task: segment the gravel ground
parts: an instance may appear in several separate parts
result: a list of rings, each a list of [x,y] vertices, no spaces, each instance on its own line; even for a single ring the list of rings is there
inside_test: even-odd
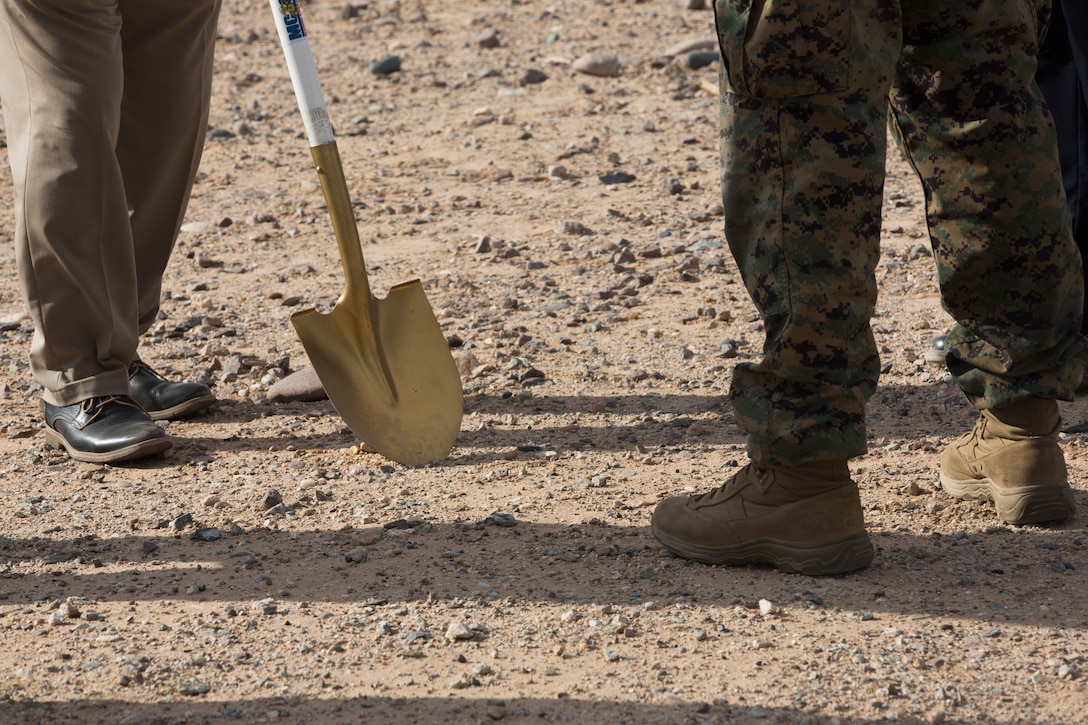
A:
[[[917,183],[895,149],[890,150],[876,332],[886,371],[870,410],[870,453],[852,462],[877,554],[871,569],[818,579],[759,567],[711,568],[672,557],[654,542],[647,524],[660,497],[714,487],[746,460],[726,395],[732,366],[759,353],[762,331],[723,241],[718,188],[716,66],[700,65],[714,35],[712,14],[695,2],[315,2],[303,6],[376,291],[420,278],[462,370],[466,404],[461,432],[448,460],[408,469],[361,446],[326,399],[277,402],[284,378],[309,366],[288,316],[333,303],[344,285],[336,248],[267,4],[226,0],[220,27],[213,109],[204,163],[165,287],[162,315],[140,349],[144,359],[169,376],[208,381],[221,400],[203,416],[166,425],[177,443],[171,457],[117,467],[80,464],[45,446],[36,390],[25,365],[30,333],[13,272],[0,282],[0,355],[4,362],[0,424],[0,721],[26,723],[378,722],[772,723],[1083,723],[1088,627],[1084,517],[1050,527],[1003,526],[989,505],[956,501],[939,490],[938,453],[975,418],[942,366],[923,360],[930,339],[950,326],[939,302]],[[1088,510],[1086,437],[1074,429],[1063,440],[1080,511]],[[1067,426],[1088,420],[1085,402],[1062,404]],[[11,189],[4,183],[0,203],[11,219]]]

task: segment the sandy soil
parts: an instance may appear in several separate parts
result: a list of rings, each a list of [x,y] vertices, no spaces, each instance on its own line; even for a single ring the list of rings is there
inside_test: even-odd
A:
[[[84,466],[45,446],[38,400],[25,365],[30,332],[12,271],[0,283],[3,409],[0,413],[0,721],[13,723],[394,722],[757,723],[1083,723],[1088,663],[1084,517],[1046,528],[1002,526],[988,505],[956,501],[940,491],[935,470],[943,446],[975,419],[942,367],[923,361],[928,342],[950,324],[939,305],[917,184],[896,151],[891,150],[876,332],[887,371],[870,409],[870,454],[853,462],[877,554],[868,571],[827,578],[691,564],[664,553],[648,532],[650,511],[660,497],[714,487],[745,459],[726,396],[732,364],[759,354],[762,332],[722,239],[718,193],[716,68],[690,68],[676,44],[713,38],[712,14],[671,0],[309,3],[304,8],[376,291],[419,278],[465,373],[461,436],[446,461],[411,469],[364,449],[328,401],[271,403],[268,388],[309,363],[288,319],[292,312],[333,303],[344,285],[336,248],[267,4],[227,0],[220,25],[214,104],[202,170],[166,282],[161,319],[141,347],[143,358],[172,377],[207,380],[222,400],[205,415],[167,425],[177,444],[171,457],[118,467]],[[1079,508],[1087,511],[1085,437],[1073,432],[1063,438]],[[622,68],[606,78],[575,71],[573,61],[593,52],[614,53]],[[369,64],[397,54],[401,70],[377,75]],[[1080,402],[1062,406],[1068,425],[1088,419]],[[2,184],[0,205],[10,221],[11,183]]]

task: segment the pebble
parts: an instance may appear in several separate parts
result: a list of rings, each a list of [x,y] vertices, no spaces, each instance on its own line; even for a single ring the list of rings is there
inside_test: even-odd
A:
[[[563,180],[569,179],[570,177],[569,173],[565,166],[558,164],[550,165],[547,169],[547,174],[549,178]]]
[[[610,53],[588,53],[578,58],[572,63],[571,68],[578,73],[601,77],[612,77],[619,73],[621,65],[617,55]]]
[[[387,75],[401,70],[401,58],[396,55],[391,55],[378,60],[373,61],[369,66],[369,70],[373,73],[379,75]]]
[[[276,489],[269,489],[263,496],[260,505],[260,509],[263,511],[267,511],[283,503],[283,499],[281,493]]]
[[[518,522],[514,515],[505,513],[494,512],[489,515],[485,521],[485,523],[501,527],[507,528],[516,526]]]
[[[220,529],[216,527],[207,527],[197,529],[190,535],[190,539],[197,541],[209,542],[216,541],[222,538],[222,533]]]
[[[572,220],[567,220],[556,226],[555,233],[563,235],[570,235],[583,236],[593,234],[592,230],[581,222]]]
[[[180,531],[193,523],[193,518],[191,514],[187,513],[172,520],[169,525],[170,529],[174,531]]]
[[[460,620],[455,620],[448,625],[445,635],[446,639],[450,641],[465,641],[474,639],[475,634],[470,627]]]
[[[683,54],[683,61],[684,65],[691,69],[699,69],[717,63],[720,58],[720,53],[716,50],[693,50]]]
[[[525,71],[519,80],[519,85],[523,86],[540,84],[548,80],[548,75],[542,71],[530,68]]]
[[[206,694],[210,691],[211,687],[210,684],[198,682],[180,682],[177,688],[179,693],[188,696],[196,696]]]
[[[608,174],[602,175],[598,177],[601,182],[607,185],[612,185],[616,184],[629,183],[635,181],[636,177],[630,173],[619,171]]]
[[[481,48],[490,49],[500,47],[501,43],[498,30],[491,28],[476,35],[473,39],[474,44]]]
[[[345,554],[345,560],[350,563],[358,563],[366,561],[368,553],[364,547],[358,547],[353,549]]]

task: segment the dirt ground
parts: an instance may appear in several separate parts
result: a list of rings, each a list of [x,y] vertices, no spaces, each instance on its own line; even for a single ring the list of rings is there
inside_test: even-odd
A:
[[[841,577],[811,578],[761,567],[717,568],[677,560],[654,542],[647,525],[660,497],[714,487],[745,460],[727,397],[731,366],[759,354],[762,331],[723,241],[718,182],[716,68],[687,53],[713,38],[712,12],[678,0],[305,3],[303,7],[376,292],[418,277],[463,370],[465,417],[450,457],[426,468],[408,468],[363,448],[328,400],[271,402],[269,387],[310,365],[288,318],[293,312],[334,303],[344,284],[336,246],[267,3],[226,0],[220,24],[213,108],[201,172],[165,285],[161,318],[142,344],[142,358],[173,377],[206,380],[221,399],[206,415],[166,425],[177,443],[172,456],[117,467],[80,464],[45,446],[37,390],[25,366],[30,335],[12,265],[0,282],[0,493],[0,721],[7,723],[531,723],[1076,723],[1088,707],[1088,568],[1084,516],[1049,528],[1003,526],[988,505],[956,501],[939,490],[938,453],[975,418],[943,368],[923,360],[929,340],[950,325],[940,307],[917,183],[895,149],[890,150],[879,308],[874,323],[886,370],[870,411],[870,453],[852,462],[877,554],[871,569]],[[1086,438],[1070,432],[1063,439],[1079,509],[1088,510]],[[620,67],[614,75],[588,75],[574,64],[588,53],[614,53]],[[1068,426],[1088,420],[1085,402],[1062,404]],[[11,188],[2,183],[0,205],[10,241]],[[396,55],[401,69],[379,74],[370,64]]]

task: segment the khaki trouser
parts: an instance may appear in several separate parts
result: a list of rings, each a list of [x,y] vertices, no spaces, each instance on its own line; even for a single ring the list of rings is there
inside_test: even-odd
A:
[[[721,115],[722,186],[726,237],[767,330],[762,361],[738,365],[732,380],[731,397],[738,425],[749,434],[749,452],[754,458],[784,465],[849,458],[866,452],[865,405],[875,389],[881,365],[870,322],[876,302],[888,114],[898,142],[923,183],[929,229],[945,309],[958,322],[949,333],[948,367],[975,408],[997,408],[1031,397],[1071,400],[1082,373],[1086,340],[1080,334],[1083,280],[1061,181],[1054,128],[1033,82],[1037,45],[1050,2],[1038,0],[716,0],[715,13],[724,62]]]
[[[35,327],[30,357],[32,375],[44,388],[44,400],[55,405],[71,404],[90,397],[128,393],[127,369],[136,352],[138,336],[149,328],[159,310],[162,277],[179,230],[200,159],[207,123],[219,0],[0,0],[0,93],[14,187],[16,259],[28,310]]]

